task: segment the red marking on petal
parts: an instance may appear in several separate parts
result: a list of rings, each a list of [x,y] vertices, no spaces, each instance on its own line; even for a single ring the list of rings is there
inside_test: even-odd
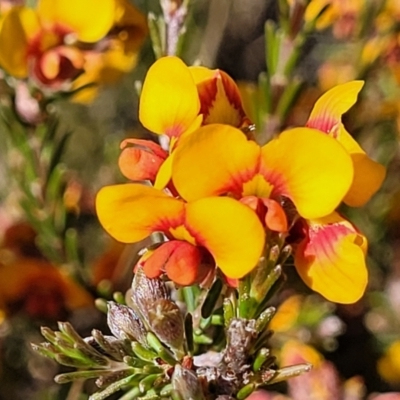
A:
[[[229,75],[222,71],[218,70],[217,73],[223,84],[224,90],[228,99],[230,103],[237,111],[241,118],[241,123],[239,127],[242,128],[251,125],[251,122],[244,112],[241,98],[239,90],[235,82]]]
[[[340,239],[348,235],[358,233],[356,229],[348,222],[346,220],[346,226],[344,223],[320,224],[305,225],[307,237],[305,240],[304,254],[305,258],[309,258],[312,260],[316,257],[320,259],[328,259],[326,260],[334,259],[336,252],[336,246]]]
[[[238,128],[242,128],[251,125],[251,121],[246,116],[243,108],[239,90],[235,82],[229,75],[222,71],[216,70],[212,78],[204,81],[197,85],[198,92],[201,104],[200,114],[203,114],[203,121],[207,121],[208,117],[215,106],[217,99],[218,91],[224,91],[223,98],[226,99],[221,101],[228,101],[231,106],[237,113],[239,122],[237,125]]]
[[[325,133],[330,134],[335,138],[337,138],[339,122],[338,123],[337,119],[332,116],[326,114],[315,118],[311,119],[307,122],[306,127],[317,129]]]
[[[179,124],[165,128],[165,134],[170,138],[179,138],[185,131],[185,127],[180,124]]]
[[[200,112],[203,116],[204,120],[206,119],[209,114],[211,108],[216,98],[217,92],[217,77],[215,74],[212,79],[199,83],[197,86],[198,93],[201,105]]]

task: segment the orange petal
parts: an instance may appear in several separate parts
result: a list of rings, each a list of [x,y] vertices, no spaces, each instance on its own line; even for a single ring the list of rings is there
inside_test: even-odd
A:
[[[185,224],[192,235],[196,239],[196,243],[205,247],[213,256],[217,264],[225,275],[230,278],[241,278],[253,269],[257,264],[262,253],[265,240],[264,230],[256,214],[248,207],[233,199],[226,197],[208,197],[186,204],[186,219]]]
[[[368,274],[365,263],[365,258],[367,243],[366,238],[359,233],[352,225],[336,213],[321,219],[307,222],[307,236],[301,243],[295,253],[295,266],[303,281],[313,290],[319,293],[329,300],[334,302],[346,304],[353,303],[360,299],[364,292],[367,284]]]
[[[196,86],[187,66],[178,57],[163,57],[156,61],[150,68],[147,73],[143,86],[140,99],[139,114],[139,119],[144,126],[151,131],[158,134],[165,134],[171,137],[178,137],[187,130],[192,129],[192,125],[200,126],[201,120],[197,118],[200,110],[200,103],[197,92]]]
[[[57,77],[57,76],[60,72],[60,54],[56,51],[47,51],[42,57],[40,61],[40,69],[46,79],[53,79]]]
[[[172,168],[172,179],[175,186],[181,196],[188,201],[211,195],[217,195],[232,191],[241,198],[244,183],[251,180],[257,172],[261,149],[255,142],[249,141],[241,131],[228,125],[212,124],[201,128],[181,142],[175,151]]]
[[[263,146],[262,151],[263,164],[261,168],[266,179],[274,186],[272,195],[282,195],[288,197],[293,201],[299,214],[305,218],[318,218],[329,214],[335,210],[349,189],[353,179],[353,170],[351,158],[342,146],[335,140],[317,130],[305,128],[295,128],[282,133],[275,139]]]
[[[218,123],[230,125],[238,128],[250,125],[251,121],[246,116],[243,107],[239,89],[234,81],[229,75],[222,71],[218,70],[213,70],[203,67],[189,67],[191,73],[196,83],[201,105],[200,113],[203,114],[203,124],[207,124]]]
[[[241,203],[246,205],[252,209],[258,216],[261,222],[270,230],[277,232],[287,232],[288,228],[288,223],[287,218],[285,212],[281,206],[278,202],[272,199],[266,198],[259,198],[255,196],[245,196],[240,199]]]
[[[312,111],[306,126],[320,130],[326,133],[331,133],[341,122],[342,115],[346,112],[356,103],[358,95],[364,85],[364,81],[353,81],[336,86],[328,91],[318,99]]]
[[[123,175],[129,179],[134,180],[147,180],[154,181],[161,166],[167,157],[168,155],[166,151],[161,148],[161,146],[149,140],[135,139],[127,139],[122,142],[120,146],[123,151],[122,151],[118,161],[119,167]],[[133,145],[132,147],[128,146],[131,144]]]
[[[279,203],[272,199],[267,198],[262,200],[267,209],[265,217],[265,223],[268,228],[273,231],[278,232],[288,232],[288,223],[286,215],[283,209]]]
[[[184,241],[172,241],[164,244],[160,247],[167,247],[169,253],[168,258],[165,263],[165,271],[171,280],[179,285],[185,286],[194,284],[197,280],[201,258],[201,252],[197,247]]]
[[[117,240],[126,243],[137,242],[144,239],[152,233],[158,231],[167,231],[170,227],[179,225],[183,222],[184,214],[184,203],[154,188],[138,184],[121,184],[123,185],[108,186],[101,189],[97,195],[96,202],[96,208],[99,220],[106,231]]]

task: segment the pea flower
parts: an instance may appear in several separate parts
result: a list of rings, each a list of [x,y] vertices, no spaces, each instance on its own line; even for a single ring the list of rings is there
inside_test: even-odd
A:
[[[334,211],[349,191],[353,181],[353,162],[345,148],[336,140],[318,130],[307,128],[297,128],[286,131],[262,147],[247,139],[242,132],[231,127],[216,124],[200,128],[195,134],[185,138],[175,152],[172,168],[172,179],[176,188],[185,200],[192,201],[205,196],[229,195],[248,203],[247,196],[254,196],[264,203],[265,199],[274,200],[278,203],[288,198],[301,218],[296,226],[301,225],[302,233],[297,236],[295,259],[295,267],[306,284],[332,301],[347,303],[356,301],[364,292],[367,280],[367,271],[365,265],[366,240],[353,226],[338,215]],[[264,225],[271,230],[267,217]],[[290,237],[295,236],[291,230]]]
[[[305,218],[317,218],[331,213],[339,204],[351,185],[353,177],[353,170],[350,157],[341,145],[327,135],[323,135],[317,130],[306,128],[296,128],[283,132],[280,136],[261,147],[255,142],[250,140],[239,130],[226,125],[214,124],[201,128],[193,135],[189,136],[176,150],[172,168],[172,178],[174,185],[185,200],[192,201],[203,197],[227,194],[239,199],[248,196],[255,196],[259,198],[271,198],[280,201],[282,196],[289,198],[294,204],[300,215]]]
[[[245,128],[251,124],[243,109],[239,90],[232,78],[222,71],[209,69],[204,67],[187,67],[181,59],[172,56],[159,59],[151,66],[145,78],[140,98],[139,117],[142,124],[153,133],[166,136],[169,140],[170,153],[178,144],[179,138],[185,134],[189,134],[201,126],[213,123],[222,123],[241,128]],[[133,147],[126,149],[128,141],[124,141],[120,146],[124,148],[120,158],[120,167],[123,174],[133,180],[148,180],[155,183],[156,187],[161,188],[165,187],[170,179],[172,158],[165,156],[164,152],[160,146],[150,141],[138,141],[134,139],[129,139]],[[129,167],[128,176],[126,173]]]
[[[15,6],[5,13],[0,26],[0,65],[10,74],[19,79],[30,78],[41,88],[55,91],[75,89],[89,83],[100,83],[114,79],[119,72],[124,72],[134,64],[137,51],[146,34],[145,18],[125,0],[103,0],[100,6],[96,1],[88,0],[68,2],[64,0],[40,0],[35,9],[24,6]],[[96,19],[92,18],[94,8],[96,12]]]
[[[172,197],[161,191],[141,184],[130,183],[105,187],[100,190],[96,199],[96,208],[100,222],[108,233],[117,240],[124,243],[139,242],[155,232],[161,232],[168,240],[155,250],[145,255],[141,262],[146,274],[153,277],[165,272],[171,280],[181,285],[189,285],[202,280],[209,271],[207,256],[212,256],[215,263],[225,275],[231,278],[241,278],[257,265],[264,245],[264,230],[256,215],[248,207],[233,199],[226,197],[207,197],[188,202]]]
[[[295,260],[298,273],[307,284],[330,300],[345,303],[351,303],[361,298],[367,284],[368,276],[365,266],[365,257],[367,249],[367,240],[352,224],[336,212],[319,219],[299,221],[301,233],[295,253]],[[341,143],[351,157],[354,171],[353,181],[343,201],[350,206],[363,206],[380,187],[385,177],[385,168],[370,158],[346,130],[341,120],[342,115],[350,109],[355,103],[364,83],[360,81],[352,81],[334,87],[318,99],[307,122],[308,127],[316,128],[334,138]],[[325,283],[329,280],[330,284]]]
[[[214,71],[204,67],[187,67],[181,59],[171,56],[159,59],[151,66],[146,76],[141,94],[139,112],[139,118],[142,124],[153,133],[165,135],[175,140],[185,133],[191,132],[203,125],[217,122],[238,127],[242,127],[249,123],[243,109],[239,91],[235,83],[225,72],[218,70]]]

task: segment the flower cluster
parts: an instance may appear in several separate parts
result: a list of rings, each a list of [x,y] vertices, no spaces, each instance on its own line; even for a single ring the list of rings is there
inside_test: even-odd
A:
[[[127,0],[104,0],[99,7],[98,2],[90,0],[79,1],[51,0],[40,0],[35,9],[22,5],[17,5],[5,11],[0,17],[0,65],[6,72],[19,79],[29,78],[39,89],[55,92],[64,90],[74,90],[90,84],[108,83],[114,81],[121,73],[130,71],[136,62],[136,55],[147,33],[146,20]],[[96,19],[92,16],[96,9]]]
[[[295,267],[303,280],[310,288],[334,302],[349,303],[356,301],[363,295],[367,282],[365,259],[367,242],[365,237],[336,210],[342,202],[352,206],[364,205],[380,186],[385,176],[384,168],[369,158],[346,130],[342,122],[342,115],[354,104],[363,85],[362,81],[355,81],[335,87],[318,100],[305,127],[288,129],[262,146],[253,139],[251,123],[243,109],[238,89],[232,79],[222,72],[200,67],[188,67],[176,57],[166,57],[158,60],[150,69],[146,77],[141,95],[139,116],[143,126],[167,139],[164,148],[150,141],[130,139],[123,142],[120,163],[122,173],[135,182],[102,188],[97,197],[97,213],[104,228],[117,240],[127,243],[141,241],[156,231],[163,234],[163,240],[144,254],[139,263],[148,277],[157,277],[164,273],[178,285],[187,285],[203,282],[218,270],[233,284],[254,269],[277,237],[293,247]]]

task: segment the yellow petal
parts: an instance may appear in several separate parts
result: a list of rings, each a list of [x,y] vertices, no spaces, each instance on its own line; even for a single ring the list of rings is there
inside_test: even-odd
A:
[[[307,123],[307,127],[318,129],[326,133],[330,133],[336,127],[341,123],[342,115],[346,112],[356,103],[358,95],[364,85],[364,81],[352,81],[347,83],[335,86],[320,97],[315,104]]]
[[[394,386],[400,382],[400,340],[396,340],[386,349],[385,354],[378,361],[377,367],[379,373],[386,381],[392,383]]]
[[[351,206],[361,206],[365,204],[381,185],[385,176],[385,168],[369,158],[358,144],[345,129],[341,121],[342,115],[350,109],[355,103],[358,95],[364,85],[364,81],[353,81],[339,85],[331,89],[319,98],[311,113],[307,126],[318,129],[329,134],[340,142],[352,157],[353,162],[354,176],[352,185],[344,200],[345,203]]]
[[[281,304],[279,306],[276,313],[269,324],[269,328],[275,332],[286,332],[293,328],[298,320],[301,310],[302,305],[304,300],[304,297],[300,295],[293,295],[288,298]]]
[[[316,130],[305,128],[296,128],[281,133],[279,137],[266,144],[262,149],[263,164],[266,179],[274,185],[273,194],[287,196],[292,200],[301,216],[305,218],[318,218],[329,214],[334,211],[348,191],[353,179],[353,170],[351,158],[343,147],[334,139]]]
[[[115,0],[101,0],[101,3],[97,0],[40,0],[38,4],[38,12],[42,20],[45,25],[60,24],[72,30],[80,41],[92,43],[100,40],[109,32],[113,25],[115,17],[116,4]]]
[[[355,153],[350,155],[353,161],[354,173],[354,178],[350,189],[343,201],[348,205],[354,207],[360,207],[367,203],[371,197],[375,194],[382,184],[386,174],[386,170],[384,166],[372,160],[364,153]]]
[[[296,339],[287,340],[282,348],[280,358],[282,365],[291,365],[303,363],[307,362],[312,364],[314,368],[319,368],[323,361],[323,356],[316,350],[312,346],[305,344],[301,342]]]
[[[196,119],[200,110],[200,103],[197,92],[196,86],[187,66],[178,57],[165,57],[156,61],[150,68],[147,74],[144,82],[140,99],[139,114],[139,119],[144,126],[151,131],[158,134],[166,134],[170,137],[178,137],[187,130],[189,129]]]
[[[319,293],[329,300],[338,303],[348,304],[356,302],[363,295],[367,284],[368,274],[365,262],[365,258],[367,243],[365,237],[358,233],[352,225],[338,214],[334,213],[320,220],[308,221],[308,235],[295,251],[295,266],[303,281],[313,290]]]
[[[358,207],[362,206],[369,201],[369,200],[381,186],[385,177],[386,173],[385,167],[369,158],[366,154],[350,134],[349,134],[341,123],[337,140],[342,144],[349,153],[352,159],[354,172],[353,182],[349,190],[344,199],[344,202],[348,205],[354,207]]]
[[[185,139],[174,152],[172,171],[173,182],[179,193],[188,202],[205,196],[216,195],[232,191],[241,195],[244,183],[251,180],[257,172],[261,149],[255,142],[249,141],[241,131],[228,125],[212,124],[201,128]]]
[[[217,264],[225,275],[230,278],[241,278],[249,272],[256,266],[263,251],[265,236],[264,230],[256,214],[248,207],[233,199],[226,197],[208,197],[186,204],[186,219],[185,224],[196,239],[196,243],[208,249],[213,256]]]
[[[14,7],[5,15],[0,28],[0,65],[10,74],[18,78],[25,78],[28,73],[27,53],[29,40],[38,32],[40,28],[37,16],[33,9],[25,7]]]
[[[121,184],[123,185],[108,186],[101,189],[97,195],[96,202],[96,208],[99,221],[107,232],[118,241],[126,243],[137,242],[144,239],[152,233],[158,231],[162,231],[170,227],[179,225],[182,221],[184,213],[184,203],[176,199],[171,197],[160,191],[151,187],[138,184]]]
[[[167,187],[167,186],[171,179],[172,171],[172,164],[173,160],[174,152],[167,157],[161,165],[157,173],[156,178],[154,183],[154,187],[161,190]]]

